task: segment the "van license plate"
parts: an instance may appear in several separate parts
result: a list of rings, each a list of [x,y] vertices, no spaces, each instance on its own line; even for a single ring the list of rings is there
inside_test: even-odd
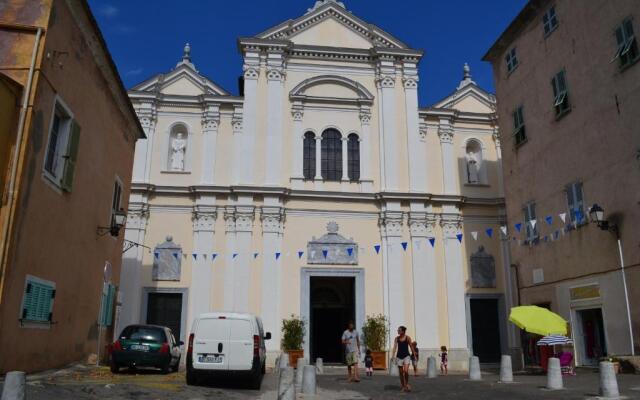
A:
[[[199,362],[202,363],[223,363],[223,355],[202,355],[204,356],[199,356]]]
[[[149,351],[149,346],[145,345],[134,345],[136,344],[130,346],[131,351],[132,350],[141,351]]]

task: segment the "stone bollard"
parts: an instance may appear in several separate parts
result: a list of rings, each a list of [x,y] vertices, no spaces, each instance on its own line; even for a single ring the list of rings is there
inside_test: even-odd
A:
[[[317,358],[316,361],[316,365],[317,373],[321,375],[324,374],[323,358]]]
[[[300,357],[297,361],[296,374],[296,385],[300,386],[302,383],[303,375],[303,371],[304,367],[307,363],[305,359]]]
[[[500,372],[500,382],[505,383],[512,383],[513,381],[512,361],[510,355],[502,355],[501,359]]]
[[[599,393],[602,397],[607,398],[619,398],[619,391],[618,387],[617,380],[614,368],[613,363],[604,361],[599,363],[600,381],[600,388]]]
[[[316,367],[311,365],[304,365],[303,370],[302,389],[301,391],[303,394],[314,395],[316,394]]]
[[[472,356],[469,360],[469,380],[475,381],[482,380],[479,359],[477,356]]]
[[[437,377],[436,358],[433,356],[429,356],[427,359],[427,377],[430,378],[435,378]]]
[[[399,371],[395,357],[391,357],[389,361],[389,375],[392,376],[399,376]]]
[[[294,368],[287,366],[281,370],[281,374],[279,383],[278,388],[278,400],[295,400],[296,396],[295,392],[294,377]]]
[[[24,372],[18,371],[7,372],[5,379],[1,399],[4,400],[23,400],[26,398],[25,387],[26,376]]]
[[[558,358],[548,358],[547,380],[547,384],[546,388],[550,390],[558,390],[563,389],[563,383],[561,371],[560,362]]]
[[[278,360],[278,370],[284,369],[285,368],[289,366],[289,358],[287,353],[281,353],[281,354]]]

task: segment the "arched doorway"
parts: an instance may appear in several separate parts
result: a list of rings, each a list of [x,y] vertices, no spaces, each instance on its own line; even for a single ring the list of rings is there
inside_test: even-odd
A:
[[[344,363],[344,347],[341,343],[341,337],[349,321],[355,321],[355,277],[337,277],[311,276],[310,281],[310,319],[309,332],[311,359],[322,358],[325,363]]]

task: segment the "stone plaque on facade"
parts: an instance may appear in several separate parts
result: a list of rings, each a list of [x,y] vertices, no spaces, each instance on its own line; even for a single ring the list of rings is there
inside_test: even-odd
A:
[[[495,288],[496,284],[495,261],[493,256],[485,252],[484,246],[480,246],[477,252],[471,255],[470,259],[471,273],[471,283],[473,288]]]
[[[317,239],[314,236],[307,246],[307,260],[308,264],[351,265],[358,265],[358,244],[351,239],[348,239],[337,233],[339,229],[337,222],[329,222],[327,226],[328,233]]]
[[[154,252],[154,259],[152,273],[152,279],[155,281],[179,281],[181,277],[181,269],[182,251],[181,247],[173,242],[172,236],[167,236],[165,242],[155,247]]]

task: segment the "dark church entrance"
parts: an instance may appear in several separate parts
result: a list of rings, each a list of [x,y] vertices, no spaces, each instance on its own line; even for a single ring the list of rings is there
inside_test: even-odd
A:
[[[501,361],[500,329],[498,304],[498,299],[475,299],[470,299],[470,306],[472,337],[472,345],[474,355],[479,357],[480,363],[496,363]]]
[[[148,298],[146,324],[166,326],[171,329],[177,341],[181,340],[181,330],[182,298],[182,293],[149,293]]]
[[[344,363],[344,347],[341,343],[341,337],[349,321],[355,321],[355,277],[317,277],[311,276],[310,281],[310,324],[309,329],[311,359],[322,358],[325,363]]]

